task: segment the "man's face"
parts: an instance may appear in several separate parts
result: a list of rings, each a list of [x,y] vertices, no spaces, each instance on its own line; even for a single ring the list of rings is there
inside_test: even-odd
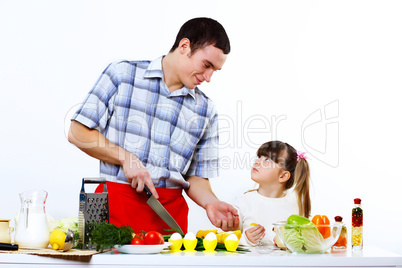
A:
[[[181,71],[179,77],[181,81],[187,88],[192,89],[199,85],[205,81],[210,82],[213,73],[216,71],[221,69],[226,60],[227,56],[221,49],[217,48],[212,45],[209,45],[204,47],[197,50],[192,54],[190,48],[187,49],[187,53],[182,55],[183,60],[181,66]]]

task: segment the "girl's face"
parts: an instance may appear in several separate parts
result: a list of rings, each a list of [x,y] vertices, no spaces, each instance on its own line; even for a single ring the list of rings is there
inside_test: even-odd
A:
[[[284,170],[279,166],[281,165],[276,163],[268,157],[262,156],[258,158],[257,158],[254,163],[251,172],[251,179],[256,182],[260,184],[269,184],[274,183],[279,181],[279,177],[280,177]]]

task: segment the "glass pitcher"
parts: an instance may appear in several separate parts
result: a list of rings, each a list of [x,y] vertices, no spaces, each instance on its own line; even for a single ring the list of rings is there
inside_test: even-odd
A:
[[[16,225],[15,242],[21,247],[44,248],[48,247],[50,234],[49,233],[46,215],[45,210],[45,204],[47,197],[48,193],[43,190],[31,190],[20,193],[21,208],[17,224]]]

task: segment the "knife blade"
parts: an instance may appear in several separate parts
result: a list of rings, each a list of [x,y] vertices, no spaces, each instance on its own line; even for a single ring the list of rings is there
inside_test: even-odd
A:
[[[144,189],[148,198],[147,203],[157,214],[163,221],[173,229],[178,229],[183,235],[183,231],[174,219],[169,213],[163,206],[152,194],[148,187],[145,184]]]

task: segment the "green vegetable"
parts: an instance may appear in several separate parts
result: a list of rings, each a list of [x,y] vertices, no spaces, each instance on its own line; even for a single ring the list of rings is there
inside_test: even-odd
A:
[[[67,233],[68,229],[71,229],[74,233],[75,237],[77,237],[78,231],[78,217],[71,217],[67,218],[64,218],[59,220],[57,223],[56,229],[58,229],[64,232],[65,233]]]
[[[313,224],[309,219],[302,216],[300,216],[295,214],[290,216],[289,216],[287,220],[287,224],[303,225],[307,224],[311,225]]]
[[[122,226],[118,227],[114,224],[106,222],[97,223],[95,222],[89,223],[90,229],[91,244],[95,246],[98,252],[102,252],[106,249],[108,249],[116,245],[130,244],[132,238],[133,229],[127,225]]]
[[[296,215],[291,215],[288,219],[286,228],[283,231],[283,237],[285,241],[286,246],[293,252],[304,253],[322,253],[325,242],[322,235],[314,224],[309,220],[307,218]],[[294,227],[290,225],[295,225]]]

